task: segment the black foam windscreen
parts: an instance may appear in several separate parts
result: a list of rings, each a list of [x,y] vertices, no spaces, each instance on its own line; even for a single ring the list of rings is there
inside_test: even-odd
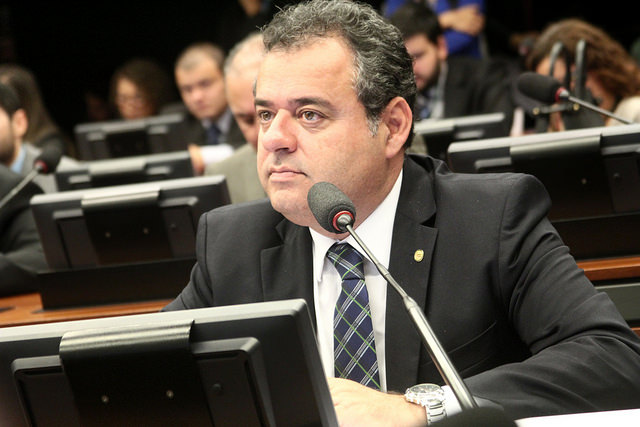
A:
[[[342,233],[345,232],[334,227],[334,218],[340,212],[346,211],[350,213],[354,221],[356,213],[354,204],[338,187],[328,182],[318,182],[312,186],[308,193],[307,200],[309,207],[319,224],[326,230],[332,233]]]
[[[539,101],[548,104],[552,104],[557,102],[557,96],[558,90],[562,88],[561,83],[551,76],[547,76],[534,72],[529,71],[521,74],[517,80],[517,88],[522,94]]]
[[[45,146],[42,151],[37,157],[34,161],[34,167],[38,172],[43,174],[47,174],[51,173],[55,171],[60,161],[62,156],[62,152],[57,147],[49,146]]]
[[[517,425],[514,421],[507,417],[503,411],[496,408],[483,407],[479,407],[463,411],[462,412],[451,416],[446,419],[434,424],[440,427],[516,427]]]

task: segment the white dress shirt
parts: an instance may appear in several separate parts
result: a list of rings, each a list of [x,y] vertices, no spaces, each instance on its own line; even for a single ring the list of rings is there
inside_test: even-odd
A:
[[[326,257],[326,252],[337,240],[326,237],[310,229],[313,241],[314,300],[319,348],[324,370],[328,377],[334,377],[333,334],[333,322],[335,305],[341,290],[341,280],[335,268]],[[396,209],[399,197],[402,178],[402,171],[389,194],[370,216],[357,228],[356,232],[369,248],[379,262],[387,268],[389,263],[393,227]],[[385,322],[387,283],[377,270],[372,262],[353,238],[350,236],[343,241],[348,243],[363,255],[365,280],[369,297],[381,386],[382,390],[386,392],[385,345]]]
[[[310,229],[313,245],[314,305],[315,305],[317,338],[323,367],[327,377],[334,377],[333,326],[334,310],[341,288],[341,280],[335,268],[326,257],[326,252],[337,240],[326,237]],[[355,231],[368,247],[379,262],[388,269],[389,263],[394,221],[401,188],[402,170],[392,189],[385,199],[365,221]],[[387,391],[385,347],[385,330],[387,283],[353,237],[350,236],[342,241],[348,243],[363,255],[365,280],[369,297],[381,386],[381,391]],[[459,412],[461,408],[451,388],[445,385],[443,389],[445,396],[445,408],[449,416]],[[485,400],[476,398],[480,406],[485,406]],[[405,390],[395,390],[401,392]]]

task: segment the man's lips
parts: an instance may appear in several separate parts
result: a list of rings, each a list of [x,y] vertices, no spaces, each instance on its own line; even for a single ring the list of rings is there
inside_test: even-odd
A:
[[[285,167],[273,167],[269,169],[269,175],[271,179],[286,179],[294,177],[303,173],[299,171],[291,168]]]

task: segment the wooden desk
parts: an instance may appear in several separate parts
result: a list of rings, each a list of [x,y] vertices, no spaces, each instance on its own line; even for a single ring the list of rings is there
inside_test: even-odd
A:
[[[578,262],[578,265],[584,270],[587,277],[594,283],[599,281],[632,278],[638,278],[640,281],[640,257],[623,257],[621,258],[615,258],[584,261]]]
[[[145,313],[157,311],[172,300],[160,300],[137,302],[132,303],[103,305],[65,309],[43,310],[39,293],[34,293],[4,298],[0,298],[0,327],[14,326],[52,322]],[[599,281],[637,278],[640,282],[640,257],[626,257],[622,258],[582,261],[577,264],[584,270],[587,277],[597,285]],[[640,337],[640,327],[632,327]]]
[[[106,317],[146,313],[158,311],[172,300],[159,300],[120,304],[114,304],[64,309],[43,310],[40,295],[36,293],[0,298],[0,327],[16,326],[32,324]]]

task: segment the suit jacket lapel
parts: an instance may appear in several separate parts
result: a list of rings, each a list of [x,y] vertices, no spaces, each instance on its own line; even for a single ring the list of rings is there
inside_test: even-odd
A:
[[[266,301],[299,298],[305,299],[315,327],[315,316],[313,290],[312,241],[308,228],[298,226],[285,219],[276,227],[282,239],[281,244],[263,250],[261,254],[261,271],[264,296]]]
[[[432,256],[438,230],[429,225],[436,211],[431,178],[423,169],[411,160],[405,160],[402,187],[394,224],[389,271],[402,287],[420,306],[424,311]],[[386,320],[386,369],[388,390],[403,391],[406,387],[415,383],[417,379],[422,340],[406,312],[403,302],[392,287],[388,285]],[[421,259],[418,251],[423,251]]]

